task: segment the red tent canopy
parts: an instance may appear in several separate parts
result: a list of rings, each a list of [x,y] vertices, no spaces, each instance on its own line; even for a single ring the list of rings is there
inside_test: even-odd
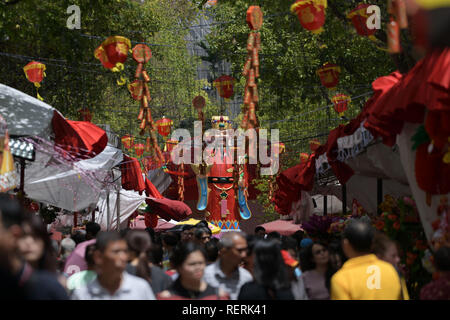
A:
[[[78,160],[90,158],[95,156],[103,151],[107,144],[108,140],[106,132],[92,123],[83,121],[74,121],[65,119],[60,113],[55,110],[52,120],[52,124],[55,135],[55,143],[56,145],[69,153],[71,157]]]

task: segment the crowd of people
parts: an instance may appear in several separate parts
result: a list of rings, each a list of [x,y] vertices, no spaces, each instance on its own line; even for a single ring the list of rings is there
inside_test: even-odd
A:
[[[182,299],[211,300],[369,300],[377,299],[390,300],[409,299],[404,278],[398,265],[400,260],[396,243],[383,234],[376,232],[372,226],[363,220],[355,220],[347,225],[340,241],[326,243],[314,241],[300,231],[291,236],[283,236],[276,232],[267,233],[263,227],[257,227],[251,236],[241,232],[225,232],[218,238],[213,236],[207,222],[203,220],[194,226],[186,225],[179,231],[156,233],[150,228],[142,230],[101,231],[98,224],[91,222],[87,224],[85,230],[79,230],[63,236],[61,241],[52,240],[43,221],[39,216],[26,212],[18,201],[0,193],[0,299],[63,300],[178,300]],[[443,247],[435,252],[434,261],[440,276],[422,288],[421,299],[450,299],[450,248]],[[82,271],[70,266],[71,257],[81,252],[85,265]]]

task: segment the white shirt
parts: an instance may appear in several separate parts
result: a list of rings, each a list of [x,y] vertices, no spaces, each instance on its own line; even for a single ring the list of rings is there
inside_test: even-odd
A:
[[[147,281],[141,278],[131,275],[124,271],[122,282],[120,287],[112,296],[108,290],[107,290],[100,285],[98,278],[85,286],[75,289],[71,297],[72,300],[156,300],[155,296],[150,286]]]

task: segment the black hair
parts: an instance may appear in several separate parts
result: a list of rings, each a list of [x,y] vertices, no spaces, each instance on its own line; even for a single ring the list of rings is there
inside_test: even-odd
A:
[[[208,226],[208,222],[206,220],[202,220],[200,221],[194,226],[198,228],[199,227],[204,227],[209,228]]]
[[[261,226],[257,226],[254,230],[255,235],[258,231],[260,231],[261,230],[265,232],[266,232],[266,229],[265,228]]]
[[[173,267],[176,268],[180,267],[191,253],[198,251],[200,251],[203,256],[204,256],[206,262],[207,256],[204,247],[197,244],[193,242],[184,242],[186,243],[181,243],[175,247],[173,252],[170,258],[170,261]]]
[[[130,251],[134,252],[139,261],[136,270],[136,275],[150,282],[151,282],[151,269],[149,265],[148,253],[150,250],[152,245],[150,235],[144,230],[131,230],[127,233],[126,240]]]
[[[290,286],[287,270],[285,267],[284,261],[281,254],[281,249],[279,243],[273,240],[258,240],[254,247],[254,252],[255,256],[254,263],[254,277],[256,282],[270,290],[278,290],[284,288],[289,288]]]
[[[26,215],[21,205],[17,199],[12,199],[10,195],[4,193],[0,193],[0,216],[3,225],[6,229],[14,225],[21,225],[25,219]]]
[[[177,245],[179,241],[178,234],[174,232],[168,232],[163,234],[162,233],[161,239],[165,244],[173,247]]]
[[[82,233],[83,232],[77,230],[71,237],[77,245],[82,242],[86,241],[86,235]]]
[[[198,240],[202,240],[201,238],[204,233],[210,234],[208,235],[211,236],[211,230],[208,228],[201,227],[197,227],[194,232],[194,237]]]
[[[91,235],[94,239],[98,233],[101,229],[101,226],[97,223],[90,221],[92,222],[88,222],[85,227],[86,229],[86,233]]]
[[[206,256],[208,262],[214,262],[217,260],[219,251],[218,247],[218,243],[215,241],[210,241],[206,243],[204,247],[205,248]]]
[[[267,234],[267,239],[274,239],[282,241],[281,240],[281,234],[279,232],[275,231],[271,232]]]
[[[146,228],[145,229],[145,230],[149,235],[153,244],[155,241],[155,232],[153,228],[149,227],[148,227]]]
[[[261,238],[255,235],[248,235],[246,236],[247,244],[247,256],[251,256],[253,252],[254,248],[255,245],[257,241],[261,239]]]
[[[343,234],[343,238],[348,240],[353,249],[359,253],[368,253],[371,251],[372,243],[374,236],[374,229],[371,224],[365,221],[361,220],[351,220],[347,225],[345,229]]]
[[[157,243],[153,243],[150,249],[147,254],[149,261],[153,264],[160,267],[162,266],[163,256],[164,252],[161,244],[156,242]]]
[[[87,263],[88,266],[92,266],[96,263],[95,262],[93,258],[93,254],[95,250],[95,244],[93,243],[91,244],[86,246],[85,251],[85,259]]]
[[[122,229],[119,231],[121,236],[121,237],[125,239],[128,232],[132,230],[132,229],[128,227],[123,229]]]
[[[282,250],[290,250],[288,249],[294,250],[297,256],[298,250],[298,242],[293,237],[287,236],[282,236],[281,241],[281,246]]]
[[[181,230],[182,232],[188,230],[190,230],[196,227],[192,225],[183,225]]]
[[[450,247],[446,246],[439,248],[434,255],[434,259],[436,268],[440,271],[447,272],[445,271],[450,271]]]
[[[316,269],[316,264],[315,264],[312,250],[314,245],[319,245],[323,247],[327,250],[329,249],[326,244],[322,242],[314,242],[301,250],[300,255],[300,265],[302,272]],[[331,262],[330,258],[327,265],[327,269],[325,273],[325,285],[328,290],[330,290],[331,278],[336,271]]]
[[[379,257],[383,257],[388,249],[390,245],[396,245],[395,241],[391,240],[388,236],[383,233],[379,232],[376,232],[372,241],[372,243],[371,252],[372,252]]]
[[[99,232],[96,238],[95,246],[96,250],[98,250],[103,253],[107,247],[111,242],[115,242],[123,240],[123,239],[120,234],[120,233],[113,231],[102,231],[104,232]]]

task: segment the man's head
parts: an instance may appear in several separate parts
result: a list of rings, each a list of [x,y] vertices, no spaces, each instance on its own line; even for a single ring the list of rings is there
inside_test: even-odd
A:
[[[209,228],[201,227],[197,227],[194,232],[194,236],[195,242],[196,242],[201,245],[203,245],[209,241],[210,241],[211,237],[211,232]]]
[[[17,245],[19,239],[22,235],[22,225],[26,218],[25,212],[23,211],[22,207],[18,201],[14,199],[11,199],[9,195],[5,194],[0,194],[0,254],[3,255],[17,254]]]
[[[438,271],[443,272],[450,272],[450,247],[445,246],[440,248],[435,252],[434,259],[435,265]]]
[[[238,232],[227,232],[221,237],[219,244],[219,253],[222,265],[223,263],[231,267],[236,268],[241,264],[246,257],[248,248],[245,234]]]
[[[181,232],[181,242],[185,242],[190,241],[193,239],[195,226],[189,225],[184,225]]]
[[[370,223],[362,220],[352,220],[346,227],[344,231],[343,236],[342,246],[344,253],[348,258],[352,258],[363,255],[368,254],[371,252],[372,243],[374,235],[374,229]]]
[[[101,232],[97,235],[95,246],[95,250],[93,258],[99,274],[110,274],[108,275],[121,274],[125,270],[128,259],[128,250],[126,241],[122,238],[119,233],[111,231]]]
[[[101,229],[101,227],[98,223],[92,222],[88,222],[86,225],[86,240],[88,240],[95,239],[98,233]]]
[[[266,234],[266,230],[265,228],[261,226],[257,226],[254,231],[255,236],[264,237]]]

